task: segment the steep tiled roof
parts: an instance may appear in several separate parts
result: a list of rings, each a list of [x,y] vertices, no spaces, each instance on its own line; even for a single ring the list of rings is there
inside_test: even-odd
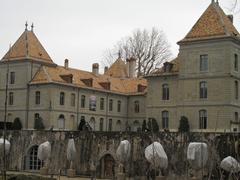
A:
[[[14,60],[31,59],[35,60],[49,63],[53,63],[52,59],[50,57],[40,42],[36,36],[33,31],[31,31],[25,30],[19,38],[11,48],[2,59],[2,61],[9,60]]]
[[[239,33],[236,29],[231,21],[219,5],[218,2],[212,2],[193,27],[183,40],[179,41],[181,42],[186,41],[198,40],[212,38],[225,37],[230,36],[235,37],[239,35]]]
[[[74,69],[69,68],[65,68],[61,66],[51,67],[46,66],[42,66],[42,67],[37,73],[31,82],[31,84],[52,83],[50,82],[60,83],[68,85],[72,85],[85,88],[94,88],[94,89],[106,91],[108,89],[104,89],[104,87],[100,84],[108,82],[110,83],[110,91],[118,93],[131,94],[138,93],[138,85],[140,84],[147,87],[147,83],[146,79],[140,78],[116,78],[111,76],[105,75],[96,75],[90,72]],[[65,81],[62,77],[64,75],[72,75],[72,83],[69,83]],[[92,87],[87,86],[83,81],[84,78],[84,80],[88,79],[92,79]]]
[[[127,68],[127,66],[125,62],[120,58],[118,58],[110,67],[105,73],[105,75],[107,75],[113,77],[120,78],[124,78],[128,77]]]

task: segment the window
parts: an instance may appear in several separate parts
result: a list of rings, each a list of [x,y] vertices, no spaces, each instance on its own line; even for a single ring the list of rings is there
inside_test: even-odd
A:
[[[169,127],[169,112],[167,111],[163,111],[162,114],[162,128],[164,129],[168,129]]]
[[[63,93],[62,91],[60,94],[60,105],[64,105],[65,95],[64,91]]]
[[[139,101],[135,101],[134,104],[134,109],[135,113],[139,113],[139,109],[140,109],[139,105]]]
[[[58,119],[58,128],[61,129],[65,129],[65,119],[64,115],[61,114]]]
[[[104,98],[100,98],[100,110],[104,110]]]
[[[169,100],[169,88],[168,84],[163,84],[162,87],[162,100]]]
[[[83,96],[82,94],[81,99],[81,108],[85,108],[85,99],[86,99],[84,94]]]
[[[40,104],[40,91],[36,91],[35,94],[35,104],[38,105]]]
[[[136,132],[141,130],[141,126],[139,121],[137,120],[136,119],[133,123],[133,129],[132,130]]]
[[[71,106],[75,106],[75,94],[73,92],[71,95]]]
[[[89,124],[92,130],[95,131],[95,118],[93,117],[92,116],[89,122]]]
[[[15,82],[15,72],[10,72],[10,84],[14,84]]]
[[[234,114],[234,118],[235,122],[238,122],[238,112],[235,112]]]
[[[207,98],[207,82],[203,81],[201,82],[200,83],[200,98],[203,99]]]
[[[109,111],[113,111],[113,100],[111,98],[109,101]]]
[[[200,55],[200,71],[208,71],[208,55]]]
[[[238,88],[239,90],[238,85],[238,81],[235,81],[235,99],[238,99]]]
[[[207,129],[207,111],[205,110],[200,110],[199,113],[199,128],[202,129]]]
[[[238,55],[236,53],[234,56],[234,70],[237,71],[238,71]]]
[[[40,117],[39,113],[35,113],[34,116],[35,121],[39,119]]]
[[[118,101],[117,110],[119,112],[121,112],[121,101],[120,100]]]
[[[108,130],[108,131],[112,131],[112,119],[109,119]]]
[[[14,100],[14,96],[13,92],[9,92],[9,105],[13,105]]]
[[[116,131],[122,131],[121,122],[121,120],[118,120],[116,124]]]
[[[104,119],[102,118],[100,118],[100,123],[99,130],[102,131],[103,131],[103,129]]]

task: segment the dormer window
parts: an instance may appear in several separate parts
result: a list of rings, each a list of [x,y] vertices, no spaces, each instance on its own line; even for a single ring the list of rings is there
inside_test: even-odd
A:
[[[91,87],[93,86],[93,79],[91,78],[87,79],[81,79],[81,80],[86,86]]]
[[[165,62],[164,65],[163,70],[164,68],[164,72],[171,72],[173,65],[173,64],[169,62]]]
[[[71,74],[67,74],[69,75],[60,75],[61,78],[67,83],[72,83],[73,81],[73,75]]]
[[[111,88],[111,83],[109,82],[100,82],[99,84],[106,90],[110,90]]]

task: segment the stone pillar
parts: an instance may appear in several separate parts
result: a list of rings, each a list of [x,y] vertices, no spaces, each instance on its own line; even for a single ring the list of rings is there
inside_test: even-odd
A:
[[[74,169],[68,169],[67,172],[67,176],[71,178],[75,177],[76,175],[76,170]]]
[[[126,177],[125,173],[121,173],[120,171],[117,175],[117,180],[125,180],[126,178]]]
[[[156,178],[154,179],[159,180],[167,180],[167,177],[163,176],[156,176]]]
[[[44,167],[40,168],[40,175],[48,175],[48,168],[47,167]]]

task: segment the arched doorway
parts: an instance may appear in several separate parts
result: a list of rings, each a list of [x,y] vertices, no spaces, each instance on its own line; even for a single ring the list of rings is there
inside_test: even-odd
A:
[[[114,179],[115,173],[115,161],[113,157],[109,154],[107,154],[103,156],[100,160],[100,166],[101,178]]]
[[[43,161],[39,160],[37,156],[38,150],[38,145],[35,145],[31,147],[27,152],[27,154],[25,158],[25,168],[23,169],[27,170],[36,171],[40,170],[41,167],[43,167],[44,163]]]

